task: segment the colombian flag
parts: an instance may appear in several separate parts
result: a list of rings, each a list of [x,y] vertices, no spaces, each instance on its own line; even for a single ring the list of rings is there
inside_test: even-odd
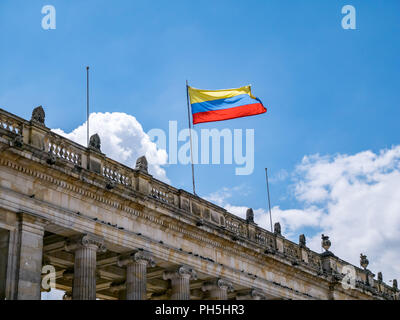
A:
[[[208,122],[219,121],[260,114],[265,113],[267,110],[259,99],[255,97],[251,94],[251,86],[249,85],[239,88],[233,89],[211,90],[204,90],[198,89],[188,86],[188,91],[191,105],[193,120],[193,124]]]

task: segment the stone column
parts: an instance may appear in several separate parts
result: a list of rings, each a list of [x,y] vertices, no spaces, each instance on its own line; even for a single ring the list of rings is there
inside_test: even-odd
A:
[[[171,280],[171,300],[190,300],[190,280],[196,280],[197,276],[196,272],[192,269],[186,266],[179,266],[178,269],[170,271],[165,271],[163,274],[163,280]]]
[[[103,239],[94,235],[85,234],[85,235],[79,237],[71,243],[66,245],[66,251],[75,251],[74,271],[72,295],[73,300],[96,300],[96,264],[97,252],[105,252],[106,250]]]
[[[18,256],[19,260],[18,265],[17,296],[18,300],[41,300],[41,279],[44,231],[45,221],[22,213],[19,224],[18,235]]]
[[[9,231],[4,229],[0,229],[0,300],[4,300],[6,297],[6,292],[7,272],[8,257],[9,239]]]
[[[254,289],[253,289],[246,293],[239,294],[236,296],[236,300],[266,300],[266,296],[265,293],[260,290]]]
[[[233,291],[233,287],[232,283],[226,280],[222,279],[218,279],[216,280],[203,283],[202,290],[207,293],[207,295],[206,299],[211,300],[228,300],[228,292],[232,292]]]
[[[150,253],[142,251],[137,252],[132,254],[127,258],[123,258],[117,263],[121,267],[126,266],[126,300],[145,300],[147,290],[146,286],[147,280],[147,266],[155,267],[155,263]]]

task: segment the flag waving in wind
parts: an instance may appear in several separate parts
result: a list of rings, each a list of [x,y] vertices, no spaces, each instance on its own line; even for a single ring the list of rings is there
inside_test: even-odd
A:
[[[249,85],[239,88],[233,89],[211,90],[204,90],[198,89],[188,86],[188,91],[190,99],[193,120],[193,124],[208,122],[219,121],[249,116],[265,113],[267,110],[259,99],[255,97],[251,94],[251,86]]]

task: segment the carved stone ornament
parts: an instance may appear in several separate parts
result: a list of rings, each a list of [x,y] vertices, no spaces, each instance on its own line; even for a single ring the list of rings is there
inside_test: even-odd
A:
[[[277,235],[281,235],[281,226],[279,222],[276,222],[274,225],[274,233]]]
[[[136,262],[141,263],[145,263],[149,265],[149,267],[155,267],[156,265],[156,264],[151,253],[144,251],[138,251],[132,255],[132,257]]]
[[[101,152],[101,141],[99,135],[96,133],[90,137],[89,144],[89,148],[96,151]]]
[[[247,222],[251,222],[254,223],[254,213],[252,208],[248,208],[250,209],[247,209],[246,216],[246,220]]]
[[[104,252],[107,250],[104,244],[104,240],[102,238],[95,235],[89,234],[85,234],[74,238],[66,243],[65,248],[66,251],[74,251],[83,247],[93,247],[98,252]]]
[[[327,251],[329,251],[329,249],[331,246],[331,241],[329,240],[329,236],[324,236],[326,235],[322,234],[321,239],[322,239],[321,244],[322,248],[323,248]]]
[[[363,255],[361,252],[360,257],[360,262],[361,268],[362,266],[365,270],[369,264],[369,262],[366,255]]]
[[[42,106],[39,106],[35,108],[32,113],[31,121],[37,124],[44,126],[45,124],[45,114],[44,110]]]
[[[143,172],[148,173],[148,164],[147,160],[145,156],[142,156],[138,158],[136,162],[136,166],[135,169]]]
[[[304,248],[305,246],[306,248],[306,238],[304,234],[301,234],[299,237],[299,246]]]
[[[393,287],[396,291],[398,288],[398,286],[397,279],[394,279],[393,282]]]
[[[191,280],[197,280],[197,275],[196,271],[189,267],[185,266],[181,266],[177,269],[169,271],[165,271],[163,274],[163,279],[166,280],[167,280],[178,277],[187,277]]]
[[[234,290],[233,284],[230,282],[226,280],[222,279],[218,279],[217,282],[217,283],[218,288],[222,289],[226,289],[229,292],[233,292]]]
[[[383,281],[383,277],[382,272],[378,272],[377,276],[378,282],[382,283]]]
[[[50,165],[54,165],[56,163],[56,159],[55,155],[51,152],[48,152],[46,158],[46,163]]]
[[[93,245],[98,247],[98,251],[103,252],[107,251],[106,250],[106,248],[104,244],[104,240],[98,237],[97,237],[90,235],[85,235],[81,238],[81,242],[82,246],[88,246]]]

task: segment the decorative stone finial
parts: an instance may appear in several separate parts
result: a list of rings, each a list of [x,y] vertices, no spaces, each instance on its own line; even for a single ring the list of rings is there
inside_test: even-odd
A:
[[[367,266],[368,266],[369,262],[366,255],[363,255],[361,252],[360,257],[360,264],[362,268],[363,266],[364,270],[366,270]]]
[[[97,251],[98,252],[104,252],[107,250],[105,245],[104,244],[104,239],[96,235],[92,234],[82,234],[71,238],[66,241],[64,248],[67,252],[72,252],[83,247],[91,247]]]
[[[115,188],[116,186],[116,182],[110,179],[108,179],[106,183],[106,188],[107,190],[111,190]]]
[[[398,286],[397,279],[394,279],[393,282],[393,287],[396,291],[398,288]]]
[[[56,158],[54,154],[51,151],[47,153],[46,158],[46,162],[50,165],[54,165],[56,162]]]
[[[11,143],[11,145],[15,147],[20,148],[23,146],[23,139],[21,135],[16,135],[13,139]]]
[[[148,173],[148,164],[147,160],[145,156],[142,156],[138,158],[136,162],[136,166],[135,169],[143,172]]]
[[[32,113],[31,121],[37,124],[44,126],[45,124],[45,114],[44,110],[42,106],[39,106],[35,108]]]
[[[246,220],[247,222],[251,222],[254,223],[254,213],[252,208],[248,208],[250,209],[247,209],[246,214]]]
[[[281,226],[279,222],[276,222],[274,225],[274,233],[277,235],[281,235]]]
[[[306,247],[306,238],[304,234],[301,234],[299,237],[299,246],[302,247]]]
[[[383,277],[382,272],[378,272],[377,276],[378,282],[381,282],[379,283],[383,282]]]
[[[99,135],[96,133],[90,137],[89,144],[89,149],[90,149],[101,152],[101,141]]]
[[[321,236],[322,241],[321,242],[322,249],[323,247],[328,253],[330,246],[331,248],[331,241],[329,240],[329,236],[325,236],[323,233]]]

